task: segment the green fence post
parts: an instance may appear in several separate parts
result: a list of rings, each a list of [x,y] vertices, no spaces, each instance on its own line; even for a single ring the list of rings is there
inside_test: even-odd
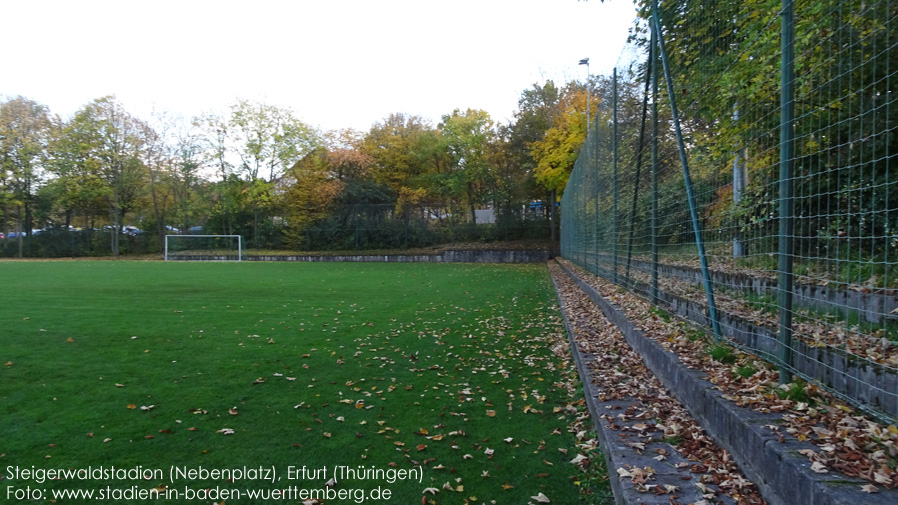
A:
[[[618,212],[618,140],[617,126],[618,128],[617,105],[618,94],[617,91],[617,68],[613,68],[613,117],[612,140],[613,159],[612,166],[612,226],[613,231],[612,236],[613,262],[613,281],[616,285],[618,281]]]
[[[703,281],[709,308],[709,314],[715,339],[719,342],[721,335],[710,277],[710,273],[702,238],[688,164],[674,91],[670,68],[665,49],[663,34],[661,30],[660,19],[657,7],[657,0],[653,0],[653,20],[657,33],[658,48],[662,61],[674,125],[677,138],[678,148],[681,161],[696,243],[700,259]]]
[[[657,63],[658,59],[657,52],[657,38],[656,29],[652,25],[651,30],[651,64],[650,68],[652,83],[652,136],[651,159],[652,170],[651,175],[651,255],[652,259],[651,276],[651,304],[658,305],[658,121],[658,101],[659,97]]]
[[[644,92],[640,130],[639,140],[637,154],[636,172],[634,180],[634,188],[632,205],[630,215],[630,227],[628,240],[627,257],[627,261],[625,271],[625,278],[628,286],[630,282],[630,272],[632,257],[633,244],[634,240],[636,215],[643,155],[649,93],[652,76],[651,68],[652,56],[654,49],[650,45],[649,52],[649,56]]]
[[[793,173],[794,169],[794,91],[793,87],[794,71],[794,11],[793,0],[783,0],[781,19],[781,67],[779,193],[778,282],[779,328],[779,353],[780,383],[789,383],[792,379],[791,369],[792,361],[792,329],[794,218],[793,220],[794,203],[793,199],[794,187]]]
[[[599,207],[598,202],[600,178],[599,166],[597,159],[599,146],[597,140],[598,136],[597,121],[595,126],[587,136],[587,141],[590,146],[590,159],[589,168],[595,175],[595,185],[592,189],[592,193],[594,205],[593,226],[593,234],[594,238],[593,251],[593,275],[599,275],[599,217]],[[598,110],[596,116],[598,119]]]

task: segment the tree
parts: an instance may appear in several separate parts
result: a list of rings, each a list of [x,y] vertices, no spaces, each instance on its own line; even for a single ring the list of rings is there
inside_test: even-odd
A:
[[[299,161],[290,169],[287,186],[283,198],[288,225],[287,234],[287,242],[290,247],[299,249],[308,244],[307,231],[315,224],[329,215],[332,209],[332,204],[346,185],[336,174],[328,160],[328,151],[322,147],[318,147]]]
[[[336,178],[341,180],[362,179],[369,175],[371,160],[369,154],[362,149],[365,136],[361,132],[351,129],[342,129],[326,132],[323,137],[323,143],[326,150],[328,163]]]
[[[533,199],[539,199],[554,202],[556,198],[550,190],[538,184],[535,178],[535,174],[538,163],[533,154],[533,144],[542,140],[552,125],[554,116],[557,112],[557,104],[561,95],[561,90],[549,79],[545,84],[541,85],[535,83],[532,88],[524,91],[518,102],[518,110],[515,114],[515,121],[506,136],[506,151],[511,163],[518,164],[527,176],[521,183],[525,186],[520,190]],[[553,209],[552,205],[547,205],[545,210],[549,213]]]
[[[216,190],[213,208],[213,212],[219,212],[214,220],[217,224],[215,229],[222,234],[235,235],[233,216],[231,212],[235,206],[235,202],[229,200],[234,193],[228,190],[228,181],[239,181],[234,172],[234,167],[230,160],[230,148],[228,140],[229,125],[227,119],[215,114],[208,114],[194,120],[194,125],[200,129],[199,139],[203,148],[206,163],[214,170],[218,182],[214,186]]]
[[[200,222],[198,215],[208,214],[210,209],[198,201],[200,186],[205,180],[201,174],[203,149],[200,134],[195,125],[191,128],[182,128],[176,132],[170,160],[168,174],[172,188],[174,200],[175,221],[182,230],[188,230],[193,226]]]
[[[390,187],[397,194],[404,188],[418,187],[417,179],[428,171],[428,163],[416,152],[422,137],[433,129],[420,117],[397,113],[389,115],[384,121],[374,124],[363,141],[361,149],[368,157],[371,163],[370,177],[376,182]]]
[[[63,131],[65,148],[61,158],[66,171],[90,184],[92,189],[100,189],[100,195],[90,194],[91,197],[100,196],[106,198],[112,224],[111,245],[113,257],[119,257],[121,228],[123,217],[135,207],[146,183],[146,167],[143,161],[148,125],[132,116],[112,97],[102,97],[81,108]],[[96,188],[97,182],[103,182],[103,188]]]
[[[474,210],[476,206],[487,202],[495,177],[487,156],[489,142],[493,139],[493,123],[488,113],[482,110],[468,109],[463,113],[457,108],[452,114],[444,115],[439,127],[445,139],[452,165],[452,172],[443,180],[449,185],[450,191],[469,209],[471,222],[477,223]]]
[[[241,100],[232,104],[227,133],[234,150],[240,161],[240,170],[250,184],[251,198],[253,205],[253,242],[258,248],[260,211],[272,201],[271,191],[272,186],[284,171],[310,152],[320,143],[313,129],[295,118],[290,110],[247,100]]]
[[[45,165],[49,157],[49,149],[55,129],[47,107],[20,96],[0,104],[0,183],[4,186],[0,195],[0,210],[5,214],[7,209],[12,208],[15,212],[17,234],[19,245],[19,256],[22,256],[22,233],[31,235],[33,224],[33,217],[32,213],[35,195],[45,177]]]

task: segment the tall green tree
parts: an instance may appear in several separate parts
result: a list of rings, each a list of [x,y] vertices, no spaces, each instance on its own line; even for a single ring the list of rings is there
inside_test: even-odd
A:
[[[212,209],[215,225],[213,230],[219,233],[231,235],[235,233],[234,211],[238,203],[231,198],[238,193],[229,189],[227,184],[240,181],[235,172],[235,168],[232,162],[231,148],[229,142],[229,126],[227,118],[218,114],[210,113],[195,119],[194,124],[199,130],[199,140],[202,146],[203,159],[205,164],[211,169],[217,182],[214,186],[215,190]]]
[[[475,210],[476,206],[487,203],[495,181],[495,174],[488,158],[489,144],[494,138],[493,122],[488,113],[482,110],[467,109],[464,113],[457,109],[450,114],[444,115],[439,126],[446,143],[451,161],[452,171],[444,180],[457,199],[468,209],[470,221],[476,223]]]
[[[118,257],[120,253],[120,241],[123,219],[137,204],[147,182],[146,166],[143,161],[148,126],[142,121],[128,113],[113,97],[109,96],[94,100],[79,110],[63,131],[64,140],[60,155],[60,160],[67,177],[73,177],[72,181],[77,187],[79,180],[89,185],[90,193],[84,195],[81,188],[72,188],[83,198],[105,197],[112,227],[111,248],[113,256]]]
[[[240,100],[232,105],[227,131],[234,152],[240,161],[239,168],[250,186],[251,199],[253,203],[253,244],[260,246],[259,226],[262,211],[270,208],[273,201],[271,192],[273,185],[286,169],[290,167],[320,144],[318,136],[313,129],[295,117],[290,110],[262,103]]]
[[[22,232],[30,236],[33,225],[33,209],[35,196],[46,176],[46,166],[49,156],[49,149],[55,129],[47,107],[21,96],[0,103],[0,182],[3,186],[0,195],[0,211],[5,215],[9,210],[13,210],[19,244],[19,255],[22,256]]]

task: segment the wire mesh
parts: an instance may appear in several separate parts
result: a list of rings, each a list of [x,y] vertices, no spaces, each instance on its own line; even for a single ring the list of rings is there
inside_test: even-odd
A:
[[[790,159],[794,227],[789,248],[783,249],[780,231],[781,75],[783,5],[779,1],[753,0],[742,2],[688,0],[660,4],[659,17],[682,128],[696,209],[722,336],[888,420],[898,419],[898,279],[893,270],[898,254],[898,188],[893,175],[898,117],[893,86],[898,65],[898,4],[889,1],[835,0],[795,3],[794,8],[794,154]],[[661,61],[657,65],[659,95],[645,94],[649,70],[649,30],[643,21],[619,61],[617,121],[614,125],[613,101],[604,94],[562,199],[562,255],[590,271],[646,297],[652,297],[653,272],[657,272],[658,304],[711,327],[690,208]],[[779,256],[790,256],[794,281],[787,306],[779,297]],[[778,362],[780,323],[791,319],[790,361]],[[657,143],[657,163],[651,163],[652,141]],[[643,134],[643,108],[650,114]],[[653,122],[650,112],[654,103],[659,111]],[[613,145],[618,142],[616,171]],[[649,7],[640,12],[648,20]],[[780,312],[790,307],[787,319]]]

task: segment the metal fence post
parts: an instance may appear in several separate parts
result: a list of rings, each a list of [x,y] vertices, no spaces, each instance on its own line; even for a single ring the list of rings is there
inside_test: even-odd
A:
[[[617,86],[617,68],[613,68],[613,117],[612,140],[613,159],[612,188],[613,197],[612,204],[612,224],[613,234],[612,238],[613,258],[613,283],[618,284],[618,215],[618,136],[617,132],[618,124],[618,106],[617,101],[618,97]]]
[[[793,199],[794,187],[793,173],[794,169],[794,91],[793,87],[794,71],[794,11],[793,0],[783,0],[781,19],[781,69],[780,124],[779,198],[778,277],[779,338],[780,383],[791,383],[792,349],[793,253],[794,221],[793,217],[794,203]]]
[[[638,147],[637,152],[636,173],[634,179],[634,188],[632,204],[630,214],[630,226],[627,251],[627,261],[625,271],[625,280],[628,285],[630,284],[630,272],[631,266],[638,198],[645,140],[645,134],[650,84],[652,79],[651,64],[654,49],[651,45],[649,48],[649,59],[647,66],[647,72],[644,90],[641,121]]]
[[[662,61],[672,116],[676,134],[679,154],[683,171],[684,179],[696,243],[700,260],[704,287],[709,308],[709,316],[716,342],[720,340],[721,335],[708,264],[702,238],[688,164],[674,91],[671,72],[664,45],[664,39],[661,30],[660,18],[657,7],[657,0],[653,1],[653,20],[657,33],[658,48]]]
[[[659,97],[657,63],[658,58],[657,51],[657,39],[656,28],[651,26],[651,65],[650,69],[652,82],[652,134],[651,163],[652,167],[651,176],[651,255],[652,259],[651,276],[651,304],[658,305],[658,288],[659,284],[658,275],[658,169],[658,101]]]
[[[747,183],[746,152],[745,147],[740,140],[734,153],[733,170],[733,202],[734,206],[738,206]],[[737,226],[733,239],[733,258],[742,258],[746,256],[746,252],[742,237],[741,227]],[[734,105],[733,118],[734,123],[738,123],[740,118],[738,103]]]

